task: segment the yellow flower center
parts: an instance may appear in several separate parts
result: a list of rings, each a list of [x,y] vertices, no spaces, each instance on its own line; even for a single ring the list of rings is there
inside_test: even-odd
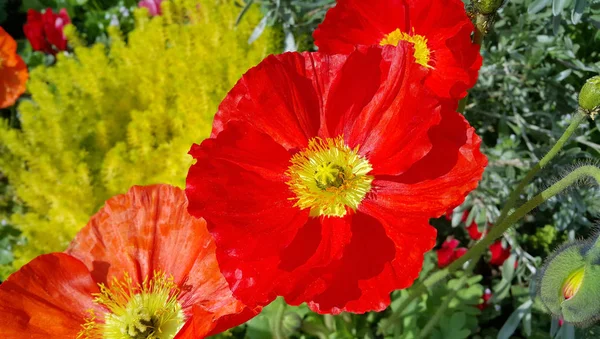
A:
[[[287,184],[295,195],[296,205],[302,209],[309,208],[311,216],[330,216],[341,217],[347,214],[347,208],[355,210],[370,190],[373,177],[367,174],[373,169],[368,160],[358,154],[358,147],[352,149],[345,144],[342,136],[335,138],[330,138],[325,140],[318,138],[311,139],[307,148],[296,154],[291,160],[291,164],[286,173],[290,178]]]
[[[153,278],[145,281],[141,284],[133,284],[131,278],[126,274],[123,281],[114,279],[109,288],[103,284],[99,284],[101,292],[95,295],[94,302],[105,307],[109,311],[104,316],[103,321],[98,322],[96,316],[92,310],[91,315],[82,326],[83,330],[79,333],[78,338],[87,339],[173,339],[184,323],[184,316],[181,306],[177,300],[179,290],[171,278],[166,278],[165,274],[155,273]]]
[[[575,271],[570,274],[567,278],[564,284],[562,289],[563,297],[567,300],[573,297],[577,293],[581,286],[583,281],[585,271],[583,267]]]
[[[421,35],[415,34],[409,34],[401,31],[400,29],[396,29],[390,33],[385,36],[380,42],[380,46],[390,45],[397,46],[400,41],[405,41],[409,42],[413,44],[415,50],[414,55],[416,62],[425,67],[429,67],[430,55],[430,51],[427,44],[427,38]]]

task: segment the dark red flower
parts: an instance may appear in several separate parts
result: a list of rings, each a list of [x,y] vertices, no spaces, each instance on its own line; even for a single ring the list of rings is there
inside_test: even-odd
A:
[[[416,61],[431,71],[425,82],[440,97],[463,98],[467,90],[474,86],[482,60],[479,51],[479,46],[472,43],[471,36],[474,31],[474,27],[467,15],[462,0],[338,0],[336,6],[329,10],[324,21],[314,32],[315,43],[322,52],[331,54],[342,53],[350,53],[358,45],[377,45],[396,44],[400,41],[408,41],[415,46]]]
[[[510,255],[511,251],[511,247],[507,245],[506,249],[503,247],[502,242],[503,241],[499,240],[495,242],[489,247],[491,255],[490,264],[494,265],[501,266],[504,262]]]
[[[465,254],[468,250],[462,247],[458,249],[459,241],[455,239],[449,239],[442,243],[441,248],[436,251],[438,259],[438,267],[443,268],[449,265],[456,260]]]
[[[28,9],[28,16],[27,21],[23,28],[26,36],[34,50],[51,54],[55,54],[59,51],[63,51],[67,49],[67,41],[63,31],[65,26],[71,22],[67,12],[64,8],[60,10],[58,14],[54,13],[51,8],[47,8],[43,14],[32,9]]]
[[[204,220],[191,217],[186,211],[188,203],[182,190],[168,185],[158,185],[146,187],[133,187],[127,194],[112,197],[78,235],[65,253],[56,253],[40,256],[9,277],[0,287],[0,332],[7,338],[74,338],[80,335],[84,338],[101,338],[106,332],[127,333],[132,337],[147,337],[156,331],[161,331],[161,338],[202,338],[239,324],[256,315],[260,309],[250,309],[234,298],[219,270],[214,251],[215,247]]]
[[[26,89],[26,84],[28,77],[28,72],[26,64],[23,60],[17,53],[17,45],[15,40],[0,26],[0,108],[8,107],[13,105],[19,97]]]
[[[482,311],[489,306],[489,301],[492,297],[492,294],[490,289],[486,288],[483,295],[482,296],[483,302],[476,306]]]
[[[483,237],[483,233],[479,231],[477,223],[474,221],[469,225],[471,226],[466,227],[466,228],[471,239],[475,240],[479,240]]]
[[[188,173],[186,192],[190,201],[189,210],[192,215],[204,216],[215,239],[219,264],[235,295],[248,305],[265,305],[281,294],[293,306],[307,301],[311,309],[323,313],[380,311],[388,305],[390,291],[410,286],[421,270],[423,254],[434,246],[436,231],[428,222],[430,218],[441,216],[449,207],[460,205],[467,193],[476,187],[487,161],[479,150],[480,139],[462,116],[455,112],[455,104],[442,104],[421,85],[427,70],[414,63],[412,45],[402,43],[397,46],[361,48],[349,55],[326,55],[319,53],[289,53],[270,57],[244,75],[223,101],[215,118],[212,137],[192,147],[190,154],[197,160]]]

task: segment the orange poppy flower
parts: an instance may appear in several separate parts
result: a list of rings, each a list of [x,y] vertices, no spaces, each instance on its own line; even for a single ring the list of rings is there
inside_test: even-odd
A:
[[[76,237],[66,253],[54,253],[38,257],[11,276],[0,287],[0,332],[3,338],[122,338],[126,335],[132,338],[203,338],[239,324],[256,315],[261,308],[250,309],[233,297],[216,261],[214,242],[207,230],[205,219],[195,219],[186,212],[187,201],[183,191],[167,184],[145,187],[134,187],[126,194],[113,197]]]
[[[23,60],[17,53],[17,45],[14,39],[0,26],[0,108],[5,108],[14,104],[19,96],[25,92],[28,75],[27,66]]]

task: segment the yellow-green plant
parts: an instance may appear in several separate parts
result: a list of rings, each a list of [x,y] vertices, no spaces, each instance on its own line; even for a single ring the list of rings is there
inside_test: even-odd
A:
[[[136,11],[136,27],[126,39],[112,30],[110,45],[78,46],[76,32],[66,32],[75,48],[72,56],[60,55],[55,65],[34,69],[28,87],[33,99],[24,101],[19,106],[22,130],[12,129],[5,123],[0,125],[0,171],[6,174],[26,207],[27,213],[12,215],[11,221],[26,235],[28,243],[16,249],[15,269],[39,254],[64,249],[73,236],[101,206],[107,198],[123,192],[134,184],[169,183],[182,187],[192,158],[187,153],[192,143],[201,141],[209,135],[213,116],[221,99],[243,73],[269,53],[276,52],[276,32],[269,31],[251,45],[246,42],[261,16],[257,8],[252,8],[238,27],[234,22],[241,8],[232,0],[172,0],[163,3],[163,15],[149,19],[146,9]]]

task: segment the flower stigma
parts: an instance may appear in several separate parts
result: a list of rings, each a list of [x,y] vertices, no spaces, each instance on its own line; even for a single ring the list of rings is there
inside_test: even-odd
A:
[[[414,54],[415,59],[417,63],[423,66],[431,68],[429,64],[430,58],[430,51],[427,44],[427,38],[421,35],[415,34],[410,34],[403,32],[399,29],[397,29],[386,35],[380,42],[380,46],[390,45],[397,46],[400,41],[406,41],[412,43],[415,49]]]
[[[296,205],[302,209],[309,208],[311,217],[319,216],[342,217],[346,215],[348,208],[355,210],[371,189],[371,184],[374,178],[367,174],[372,170],[372,166],[367,159],[358,154],[358,146],[353,150],[345,144],[342,136],[335,138],[322,139],[317,137],[309,140],[308,147],[294,155],[291,160],[291,165],[286,172],[290,179],[287,184],[295,195]]]
[[[126,274],[122,281],[114,278],[109,287],[99,283],[100,293],[94,294],[94,303],[103,306],[109,311],[104,315],[103,321],[98,321],[94,312],[90,311],[91,315],[82,326],[83,330],[79,332],[77,339],[173,339],[184,324],[184,314],[178,300],[179,290],[172,278],[167,278],[163,273],[155,273],[153,279],[146,279],[140,284],[134,284],[130,276]]]

